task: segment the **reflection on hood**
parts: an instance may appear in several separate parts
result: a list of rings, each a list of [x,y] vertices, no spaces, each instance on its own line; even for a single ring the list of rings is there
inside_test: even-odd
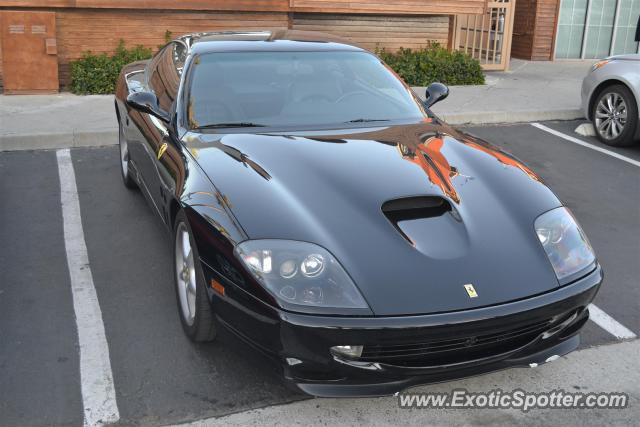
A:
[[[438,186],[444,194],[456,203],[460,203],[460,198],[451,180],[459,174],[456,168],[450,165],[447,159],[441,152],[444,145],[444,138],[437,136],[430,136],[422,143],[418,144],[414,150],[405,145],[399,144],[398,148],[403,158],[418,165],[424,170],[432,184]]]

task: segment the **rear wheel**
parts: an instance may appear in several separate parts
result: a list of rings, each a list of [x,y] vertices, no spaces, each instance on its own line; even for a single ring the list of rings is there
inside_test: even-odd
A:
[[[138,187],[136,183],[131,175],[129,163],[129,150],[128,143],[125,137],[123,128],[121,123],[118,121],[118,133],[119,151],[120,155],[121,175],[125,186],[130,189],[134,189]]]
[[[600,141],[608,145],[621,147],[622,146],[628,146],[633,144],[638,124],[638,108],[634,96],[626,86],[622,85],[613,85],[605,88],[598,94],[593,106],[592,119],[596,134]]]
[[[192,341],[199,342],[212,341],[216,335],[212,308],[207,296],[204,277],[194,241],[184,212],[180,211],[176,217],[174,229],[174,263],[176,294],[181,321],[185,333]]]

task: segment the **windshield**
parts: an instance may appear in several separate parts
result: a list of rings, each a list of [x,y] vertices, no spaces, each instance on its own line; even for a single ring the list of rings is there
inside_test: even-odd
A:
[[[188,99],[187,114],[190,128],[267,126],[274,127],[329,125],[345,123],[379,122],[398,120],[420,120],[424,118],[423,111],[405,86],[375,56],[365,52],[331,51],[317,52],[245,52],[204,54],[194,61],[190,94]]]

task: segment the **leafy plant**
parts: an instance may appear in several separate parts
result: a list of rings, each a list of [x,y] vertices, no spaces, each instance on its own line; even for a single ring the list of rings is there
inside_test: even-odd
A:
[[[375,52],[386,63],[411,86],[426,86],[435,81],[450,85],[473,85],[485,83],[484,76],[480,63],[475,59],[460,51],[450,51],[436,43],[422,49],[416,50],[401,48],[396,52],[389,52],[383,49]]]
[[[89,51],[84,53],[81,59],[71,62],[71,92],[78,94],[114,94],[116,81],[123,66],[129,63],[150,58],[152,55],[152,50],[140,45],[127,49],[123,40],[120,41],[114,54],[110,56],[104,53],[97,55],[93,54]]]
[[[166,29],[164,35],[164,41],[162,44],[158,45],[158,50],[159,50],[167,44],[173,40],[173,34],[170,30]]]

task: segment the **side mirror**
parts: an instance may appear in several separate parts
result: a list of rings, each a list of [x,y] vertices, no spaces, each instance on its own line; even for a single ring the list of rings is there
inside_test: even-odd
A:
[[[425,97],[425,104],[428,108],[432,106],[438,102],[443,100],[447,98],[449,94],[449,88],[445,85],[438,82],[434,82],[429,85],[426,90]]]
[[[127,104],[134,109],[154,116],[167,123],[171,120],[168,113],[160,108],[156,95],[150,92],[145,92],[144,91],[131,93],[127,98]]]

